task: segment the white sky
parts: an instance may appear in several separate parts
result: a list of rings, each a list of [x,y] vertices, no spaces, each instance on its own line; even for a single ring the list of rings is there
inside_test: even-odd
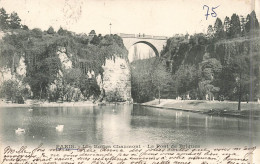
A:
[[[0,7],[4,7],[9,12],[16,11],[22,20],[22,23],[28,25],[30,29],[37,27],[47,31],[49,26],[53,26],[56,30],[61,26],[77,33],[89,33],[93,28],[98,33],[105,34],[109,34],[109,23],[112,22],[112,33],[129,33],[133,34],[144,33],[150,35],[158,35],[171,36],[177,33],[181,33],[185,34],[187,32],[191,34],[195,32],[206,32],[209,24],[213,24],[216,18],[209,16],[207,21],[205,18],[206,10],[203,10],[203,5],[207,5],[210,7],[220,6],[215,10],[219,17],[223,20],[225,16],[230,16],[234,13],[245,16],[250,13],[254,6],[250,0],[166,0],[86,0],[0,0]],[[258,18],[260,14],[259,10],[260,0],[256,0],[255,5]]]
[[[151,56],[154,57],[156,56],[155,53],[152,48],[145,44],[141,43],[137,44],[134,44],[136,45],[130,47],[128,50],[128,58],[131,63],[134,59],[133,59],[135,48],[135,46],[137,50],[137,54],[139,54],[141,59],[144,59],[149,58],[150,53],[149,55],[150,52],[151,54]]]

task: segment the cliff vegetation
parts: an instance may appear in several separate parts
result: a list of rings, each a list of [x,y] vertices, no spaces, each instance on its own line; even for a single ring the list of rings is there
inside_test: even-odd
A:
[[[95,101],[103,99],[102,90],[100,84],[103,79],[104,70],[103,68],[107,60],[114,60],[120,58],[127,60],[127,51],[123,44],[122,39],[116,35],[97,35],[93,29],[89,35],[83,34],[76,34],[61,27],[57,32],[51,27],[45,31],[37,28],[29,29],[26,25],[22,25],[19,16],[14,12],[8,15],[2,7],[0,11],[1,38],[0,43],[0,68],[2,75],[1,96],[6,98],[14,102],[22,103],[22,99],[26,98],[41,99],[52,101],[75,101],[91,99]],[[7,78],[8,72],[11,77]],[[24,69],[23,73],[19,69]]]
[[[259,88],[260,52],[260,36],[259,23],[253,10],[247,17],[238,16],[237,14],[233,14],[230,19],[227,16],[223,22],[220,18],[217,18],[214,25],[209,25],[208,30],[206,34],[202,33],[192,35],[186,34],[185,36],[181,35],[177,35],[168,39],[166,45],[161,53],[161,63],[171,75],[167,80],[163,80],[165,85],[162,85],[160,96],[164,98],[211,100],[215,100],[249,101],[255,101],[260,98]],[[151,86],[151,83],[145,78],[140,82],[132,82],[132,86],[136,85],[144,89],[134,90],[131,93],[136,96],[137,101],[143,102],[158,98],[158,92],[155,92],[155,87]],[[145,66],[145,61],[136,61],[133,65],[141,65]],[[153,74],[155,67],[151,66],[145,70]],[[150,95],[147,99],[142,99],[143,94]],[[133,75],[132,79],[140,75]]]

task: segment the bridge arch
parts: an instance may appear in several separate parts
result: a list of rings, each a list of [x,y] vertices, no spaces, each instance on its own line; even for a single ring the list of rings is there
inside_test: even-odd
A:
[[[134,43],[129,47],[129,48],[134,45],[139,44],[137,43],[142,43],[147,45],[152,48],[152,49],[157,57],[159,57],[159,53],[156,47],[151,43],[147,41],[138,41]]]
[[[158,36],[144,35],[126,34],[120,33],[119,35],[123,40],[123,42],[127,50],[129,50],[131,47],[132,46],[139,43],[143,43],[147,45],[152,48],[152,49],[155,53],[155,55],[159,57],[161,51],[166,44],[168,37],[162,36]]]

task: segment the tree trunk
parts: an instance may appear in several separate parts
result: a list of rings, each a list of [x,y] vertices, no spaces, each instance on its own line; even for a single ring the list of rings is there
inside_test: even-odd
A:
[[[42,83],[40,83],[40,99],[41,101],[42,89]]]
[[[240,112],[241,108],[241,93],[239,96],[238,109]]]
[[[159,105],[160,103],[160,86],[158,86],[159,96]]]
[[[240,112],[241,108],[241,99],[242,95],[241,88],[241,73],[240,71],[240,75],[239,88],[239,94],[238,105],[238,109]]]
[[[64,82],[62,77],[62,89],[61,93],[62,91],[61,95],[62,103],[64,102],[64,86],[65,88]]]

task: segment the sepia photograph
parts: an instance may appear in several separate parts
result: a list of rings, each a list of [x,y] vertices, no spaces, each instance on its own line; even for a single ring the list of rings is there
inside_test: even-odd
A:
[[[260,25],[260,0],[92,0],[0,0],[0,164],[7,164],[209,164],[260,164]]]

